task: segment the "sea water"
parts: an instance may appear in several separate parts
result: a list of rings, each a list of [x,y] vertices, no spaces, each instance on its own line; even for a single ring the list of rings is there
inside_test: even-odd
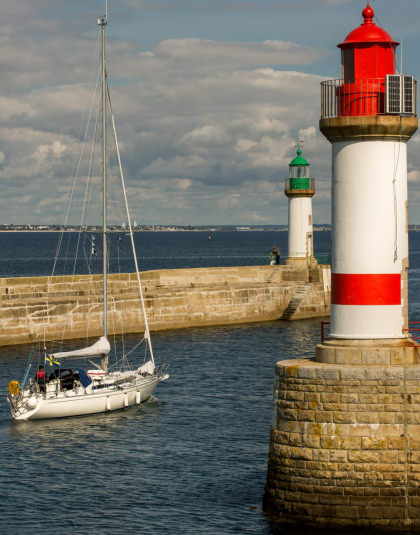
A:
[[[261,508],[266,476],[275,361],[312,355],[320,337],[320,319],[292,322],[272,322],[224,327],[213,327],[153,333],[155,359],[169,364],[170,380],[159,385],[152,400],[140,406],[116,412],[77,418],[27,422],[11,422],[6,401],[7,382],[12,379],[21,380],[29,352],[29,346],[0,348],[0,477],[0,533],[91,534],[192,535],[257,534],[316,534],[317,530],[269,526]],[[287,233],[276,232],[215,233],[212,240],[202,233],[156,233],[148,233],[149,256],[149,268],[253,264],[267,262],[267,254],[275,244],[285,252]],[[45,274],[35,267],[43,264],[46,250],[54,250],[54,238],[45,234],[15,236],[15,242],[5,247],[0,233],[0,245],[8,254],[8,266],[13,268],[14,275]],[[420,319],[420,269],[420,234],[411,233],[410,303],[411,321]],[[324,253],[329,253],[329,232],[315,234],[315,248]],[[5,257],[0,270],[4,277]],[[135,241],[144,239],[139,232]]]

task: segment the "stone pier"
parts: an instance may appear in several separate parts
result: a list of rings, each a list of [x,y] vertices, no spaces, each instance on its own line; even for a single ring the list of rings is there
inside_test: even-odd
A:
[[[282,266],[255,266],[166,270],[142,272],[141,276],[147,311],[151,330],[159,330],[265,321],[280,319],[295,319],[326,316],[330,311],[330,266]],[[0,346],[32,342],[37,339],[58,340],[100,335],[102,328],[101,300],[102,296],[102,277],[97,275],[18,278],[0,279]],[[114,334],[141,332],[144,328],[141,318],[136,276],[132,274],[109,275],[109,332]]]

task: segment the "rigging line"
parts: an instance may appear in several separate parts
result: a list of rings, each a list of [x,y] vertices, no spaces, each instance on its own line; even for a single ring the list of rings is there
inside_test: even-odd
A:
[[[97,53],[99,46],[99,34],[97,37],[95,49],[94,53],[92,57],[91,65],[89,71],[90,73],[88,83],[88,88],[90,87],[92,82],[94,69],[93,68],[94,64],[96,61]],[[79,168],[80,164],[80,157],[79,162],[76,166],[76,159],[74,162],[72,171],[71,176],[73,176],[76,171],[75,170]],[[82,131],[83,125],[83,116],[80,122],[79,132],[77,138],[80,139]],[[57,246],[56,257],[58,256],[60,249],[62,239],[59,238],[59,242]],[[70,199],[70,191],[69,191],[65,206],[68,206]],[[53,275],[54,273],[56,261],[53,268]],[[86,127],[86,131],[89,123],[89,118]],[[84,139],[86,139],[86,133],[85,131],[85,135]],[[60,237],[63,236],[61,232]],[[97,80],[96,84],[99,82]],[[95,91],[96,94],[96,88]]]
[[[121,192],[121,183],[119,179],[119,172],[117,172],[117,176],[113,173],[114,165],[110,165],[109,174],[109,187],[112,191],[111,197],[114,201],[110,209],[114,210],[116,214],[116,219],[121,225],[123,228],[125,225],[125,211],[123,207],[123,202]],[[113,138],[112,126],[110,125],[109,129],[110,133],[109,132],[108,140],[113,140],[112,149],[114,156],[116,153],[115,140],[111,139]],[[109,141],[109,146],[111,146],[111,141]],[[118,166],[117,162],[114,163]]]
[[[75,186],[79,175],[80,164],[84,153],[86,143],[86,139],[85,137],[83,144],[82,150],[81,152],[81,156],[79,160],[79,166],[77,170],[77,174],[75,178]],[[70,234],[69,237],[67,244],[66,259],[71,256],[70,255]],[[91,114],[89,114],[89,117],[87,126],[89,129],[91,122]],[[72,198],[68,207],[70,213],[71,204],[72,202]],[[96,92],[97,86],[96,86],[94,95],[94,99],[96,96]],[[66,262],[63,269],[65,275],[66,264]],[[93,100],[92,102],[92,106],[91,111],[93,111]],[[78,251],[76,251],[76,256],[78,253]],[[97,79],[97,85],[98,83],[98,77]],[[80,228],[79,231],[80,233]]]
[[[87,197],[88,192],[89,188],[92,169],[92,165],[95,142],[96,137],[98,128],[98,117],[99,111],[98,111],[96,119],[93,138],[88,172],[86,182],[85,193],[83,207],[82,211],[79,231],[77,235],[76,249],[74,254],[73,269],[71,275],[71,284],[74,280],[75,275],[77,262],[79,254],[81,234],[85,216],[86,211]],[[68,242],[66,257],[68,256],[70,245],[70,238],[71,234],[69,232],[68,237],[69,237]],[[70,307],[71,303],[71,295],[68,296],[67,306]],[[64,323],[62,331],[62,340],[63,340],[66,327]],[[89,126],[90,124],[90,117],[89,119]],[[76,179],[79,177],[77,175]],[[83,150],[84,152],[84,145]]]
[[[84,259],[86,263],[86,267],[87,269],[88,275],[92,275],[91,263],[90,263],[86,249],[87,233],[86,231],[85,234],[83,241],[83,253]],[[92,246],[90,242],[90,246],[92,249]]]
[[[127,352],[126,357],[127,357],[137,349],[137,347],[138,347],[142,344],[145,339],[144,336],[135,346],[131,348],[129,352]]]
[[[95,145],[95,140],[98,128],[98,123],[99,109],[96,118],[94,133],[91,150],[88,173],[87,175],[86,182],[84,199],[82,211],[80,219],[80,228],[78,233],[78,237],[74,259],[72,277],[74,277],[76,268],[77,261],[79,253],[80,243],[80,239],[83,227],[86,222],[85,218],[87,217],[87,206],[88,194],[90,186],[93,162],[93,157]]]
[[[374,18],[379,26],[382,28],[383,28],[383,26],[376,13],[376,9],[375,11]],[[368,2],[368,5],[371,1],[372,3],[373,5],[373,2],[376,0],[370,0],[370,2]]]
[[[111,314],[110,317],[112,325],[112,331],[113,335],[112,337],[114,349],[114,354],[116,357],[117,353],[116,334],[115,323],[114,318],[115,320],[115,314]],[[113,307],[114,313],[116,309],[115,304],[115,298],[112,296],[110,296],[110,299],[113,304]]]
[[[117,256],[118,272],[118,276],[120,284],[121,284],[121,274],[120,259],[119,240],[117,243]],[[122,354],[125,355],[125,344],[124,321],[121,321],[121,330],[122,350]],[[114,305],[115,307],[115,303],[114,301]]]
[[[89,262],[86,251],[86,238],[85,236],[83,243],[83,252],[87,267],[88,274],[90,277],[90,288],[91,286],[91,276],[92,276],[90,263]],[[88,346],[87,339],[88,341],[89,335],[89,322],[86,322],[86,346]],[[89,291],[88,290],[87,309],[89,312],[90,296],[91,292]]]
[[[79,255],[80,244],[82,233],[84,237],[84,242],[82,248],[86,261],[89,275],[92,275],[91,271],[91,267],[86,257],[85,242],[86,233],[82,230],[86,223],[87,214],[89,203],[89,198],[92,174],[96,138],[98,131],[99,115],[100,111],[98,107],[93,135],[88,171],[86,181],[85,192],[82,213],[81,212],[80,226],[74,259],[72,277],[71,281],[73,282],[75,275],[77,262]],[[90,279],[88,297],[88,308],[90,303],[90,297],[92,293],[92,281]],[[87,321],[86,326],[86,343],[89,338],[89,324]],[[70,304],[71,296],[69,296],[68,306]]]
[[[400,114],[400,140],[398,144],[398,149],[397,156],[395,156],[395,141],[394,144],[394,163],[393,178],[392,182],[393,186],[394,216],[394,264],[398,258],[398,213],[397,198],[396,181],[399,162],[400,154],[402,139],[402,117]]]
[[[95,88],[91,103],[90,111],[89,112],[85,130],[82,144],[82,148],[75,173],[71,190],[69,191],[66,203],[65,217],[60,234],[59,239],[56,250],[52,272],[52,276],[54,275],[57,263],[58,257],[60,253],[62,243],[64,235],[64,229],[67,224],[68,220],[73,197],[77,181],[79,175],[82,158],[90,124],[92,114],[97,91],[100,74],[98,75]]]
[[[145,337],[149,348],[151,361],[154,365],[154,358],[148,322],[145,308],[143,292],[139,272],[138,262],[137,259],[131,222],[123,172],[122,168],[115,122],[111,102],[108,83],[106,85],[108,102],[109,103],[111,118],[117,153],[117,157],[119,168],[124,201],[132,249],[134,262],[136,271],[136,275],[143,316],[145,332]]]

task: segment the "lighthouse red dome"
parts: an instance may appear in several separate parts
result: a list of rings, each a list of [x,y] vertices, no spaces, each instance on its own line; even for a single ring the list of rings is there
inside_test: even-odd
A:
[[[337,46],[342,49],[353,46],[357,43],[387,43],[394,47],[398,45],[399,43],[393,40],[391,36],[384,30],[376,25],[373,21],[374,11],[369,3],[362,13],[365,22],[349,33],[344,42],[343,42]]]

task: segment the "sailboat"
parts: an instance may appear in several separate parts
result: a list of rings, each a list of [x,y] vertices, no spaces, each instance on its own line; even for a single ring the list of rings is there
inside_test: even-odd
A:
[[[164,365],[157,367],[155,363],[139,271],[118,144],[107,79],[105,56],[105,30],[107,22],[107,15],[97,20],[101,30],[102,53],[101,58],[101,69],[102,93],[101,98],[102,120],[102,171],[103,191],[102,202],[103,222],[102,226],[103,248],[102,252],[103,292],[103,332],[99,339],[91,345],[78,349],[48,353],[45,346],[41,351],[44,366],[40,365],[34,378],[29,378],[35,359],[35,351],[30,355],[22,382],[10,381],[8,398],[12,419],[17,420],[29,420],[78,416],[99,413],[121,409],[145,402],[150,398],[157,385],[168,378]],[[119,361],[124,361],[124,367],[117,369],[109,366],[109,355],[111,347],[108,337],[108,292],[107,287],[108,265],[107,178],[107,159],[106,120],[105,113],[109,110],[116,149],[124,204],[135,268],[137,276],[140,309],[144,323],[144,333],[142,341],[145,345],[144,360],[140,366],[134,368],[126,366],[126,354]],[[94,365],[93,369],[74,369],[63,366],[67,359],[84,359]],[[47,363],[57,366],[48,376],[44,370]],[[95,249],[94,239],[91,250]],[[97,364],[95,358],[100,359]]]

